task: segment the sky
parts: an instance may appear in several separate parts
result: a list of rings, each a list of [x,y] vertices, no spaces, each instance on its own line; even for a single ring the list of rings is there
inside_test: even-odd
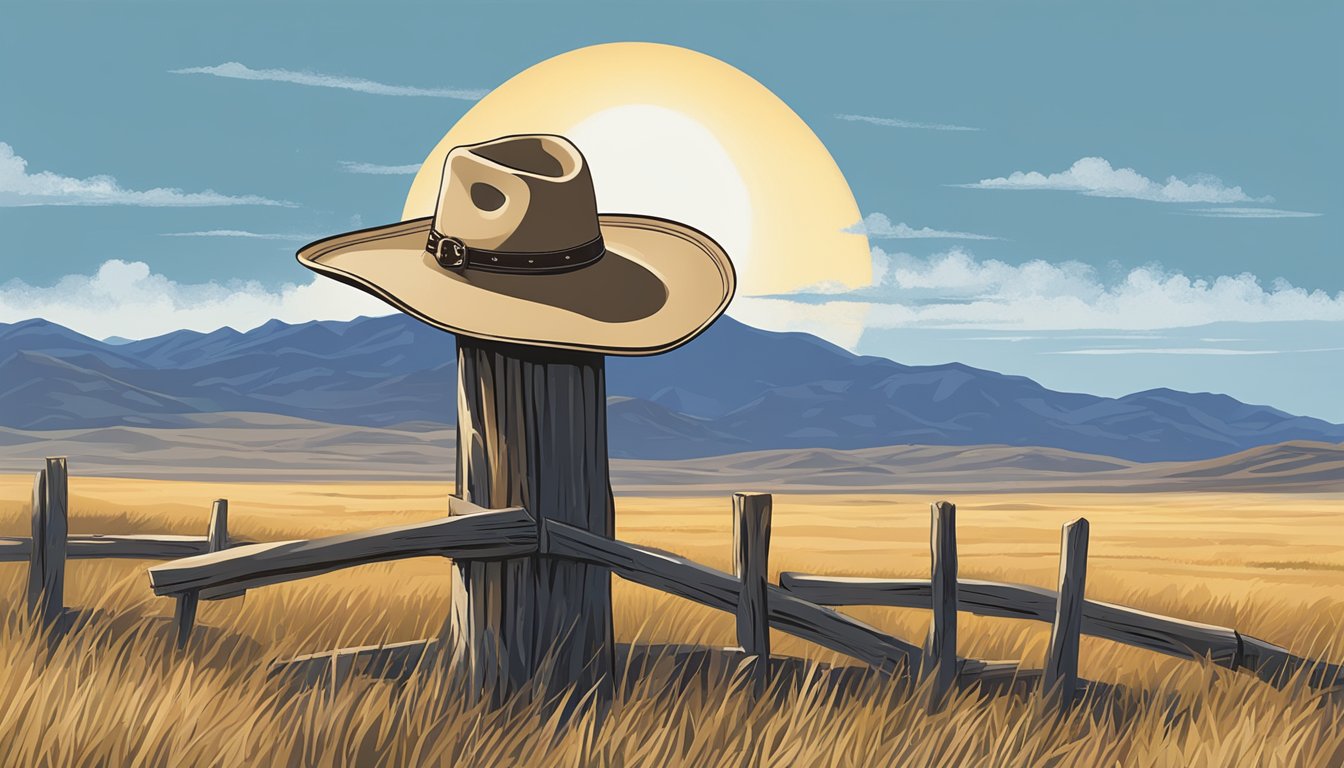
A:
[[[384,306],[333,283],[318,283],[292,258],[295,248],[316,237],[397,220],[415,167],[452,124],[489,90],[530,65],[580,46],[631,39],[680,45],[717,57],[757,79],[790,105],[826,145],[854,191],[873,253],[875,284],[854,291],[820,284],[794,294],[743,298],[729,311],[748,321],[769,315],[855,350],[913,364],[959,362],[1032,378],[1057,389],[1113,395],[1159,387],[1223,394],[1344,423],[1344,184],[1344,64],[1335,38],[1344,21],[1340,4],[941,2],[812,2],[381,4],[142,2],[51,2],[4,9],[0,43],[0,323],[41,315],[96,337],[154,335],[174,328],[253,327],[270,317],[293,321],[386,312]]]

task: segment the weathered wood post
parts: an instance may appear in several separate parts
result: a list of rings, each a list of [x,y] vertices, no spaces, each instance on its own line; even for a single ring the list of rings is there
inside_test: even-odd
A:
[[[1083,617],[1089,534],[1089,523],[1084,517],[1062,526],[1057,605],[1042,682],[1043,691],[1065,707],[1073,702],[1078,682],[1079,642]]]
[[[956,533],[956,506],[944,500],[931,504],[931,536],[930,541],[931,567],[932,619],[924,649],[922,676],[926,679],[932,677],[931,702],[936,707],[950,690],[954,690],[959,669],[956,651],[958,598],[957,589],[958,567]]]
[[[552,695],[572,686],[580,695],[596,686],[610,688],[613,660],[610,574],[605,568],[546,556],[545,520],[555,520],[609,538],[614,532],[607,449],[605,363],[602,355],[489,342],[458,335],[457,496],[485,508],[524,507],[538,523],[541,555],[494,561],[455,560],[452,609],[446,633],[453,663],[466,675],[469,692],[485,691],[493,700],[524,688],[544,668],[549,674]]]
[[[30,614],[45,626],[53,625],[63,612],[64,576],[68,530],[68,484],[67,461],[64,457],[46,458],[46,467],[35,475],[31,516],[32,528],[32,541],[29,565],[27,601]]]
[[[770,641],[767,590],[768,576],[768,560],[772,512],[772,495],[763,493],[735,493],[733,497],[733,540],[734,572],[742,584],[736,614],[736,622],[738,643],[746,654],[753,657],[751,671],[756,692],[763,692],[769,681],[770,659]]]
[[[194,625],[199,599],[199,593],[195,590],[183,593],[177,597],[174,620],[176,631],[176,646],[179,651],[187,646]],[[207,534],[207,547],[209,552],[216,552],[228,548],[228,500],[219,498],[213,504]]]
[[[228,499],[218,499],[213,502],[210,521],[207,528],[208,551],[215,552],[228,548],[229,535],[228,528]]]
[[[439,151],[424,168],[441,173],[437,196],[422,184],[406,204],[423,212],[404,221],[327,238],[299,249],[298,260],[309,268],[374,295],[422,321],[457,336],[457,494],[460,499],[486,509],[524,508],[537,528],[536,551],[524,556],[455,558],[452,608],[440,645],[474,697],[484,692],[494,701],[545,676],[549,695],[566,690],[608,698],[613,664],[610,574],[608,567],[549,556],[547,531],[564,525],[606,541],[614,529],[607,451],[605,355],[646,356],[670,351],[694,339],[726,310],[737,282],[730,258],[711,237],[687,225],[652,216],[599,213],[592,174],[582,153],[569,139],[553,134],[516,134]]]

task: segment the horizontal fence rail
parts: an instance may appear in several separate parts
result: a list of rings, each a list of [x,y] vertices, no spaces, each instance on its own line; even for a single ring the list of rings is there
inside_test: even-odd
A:
[[[1233,629],[1174,618],[1093,600],[1083,601],[1081,633],[1187,659],[1209,658],[1213,663],[1232,669],[1247,668],[1266,681],[1277,682],[1305,667],[1312,685],[1323,687],[1344,683],[1344,671],[1340,666],[1301,658],[1281,647],[1241,634]],[[779,576],[783,590],[823,606],[879,606],[927,609],[933,606],[930,580],[806,575],[787,571]],[[1053,623],[1059,594],[1052,590],[1024,585],[962,579],[958,581],[958,609],[976,615],[1034,620]]]
[[[740,649],[730,649],[753,663],[757,686],[765,684],[770,664],[769,629],[778,630],[862,662],[886,674],[937,673],[935,692],[996,681],[1013,685],[1036,676],[1068,698],[1088,685],[1077,678],[1077,635],[1086,634],[1181,658],[1204,659],[1231,669],[1247,669],[1275,686],[1298,678],[1319,689],[1344,687],[1342,666],[1306,658],[1233,629],[1184,620],[1085,598],[1087,522],[1079,519],[1064,527],[1059,592],[1025,585],[957,578],[955,507],[943,501],[932,506],[931,579],[891,579],[782,573],[778,585],[767,583],[771,506],[770,494],[737,494],[734,499],[734,574],[720,571],[667,551],[620,541],[550,519],[538,520],[521,506],[490,510],[450,496],[447,518],[307,540],[244,544],[228,535],[228,500],[215,501],[206,536],[68,534],[68,472],[63,458],[51,458],[33,480],[32,537],[0,537],[0,562],[28,562],[28,607],[33,616],[50,627],[62,614],[65,560],[91,558],[169,559],[147,570],[154,594],[176,598],[177,647],[185,648],[195,621],[197,601],[233,598],[249,590],[372,563],[427,556],[469,560],[499,560],[532,556],[567,559],[602,567],[623,579],[735,615]],[[1053,631],[1047,671],[1020,670],[1015,662],[987,662],[956,657],[957,612],[1052,623]],[[328,667],[338,677],[361,664],[373,672],[405,673],[437,643],[430,640],[312,654],[279,664],[280,668]],[[832,607],[863,605],[934,610],[934,626],[925,649],[836,611]]]
[[[458,499],[452,499],[449,518],[315,539],[253,544],[179,560],[149,569],[150,585],[156,595],[177,595],[195,591],[201,599],[221,599],[236,596],[248,589],[282,583],[360,565],[424,556],[482,559],[516,557],[537,552],[537,525],[523,508],[488,510]]]
[[[124,558],[129,559],[175,559],[208,553],[209,539],[205,536],[177,535],[130,535],[70,534],[66,539],[66,559]],[[0,562],[16,562],[29,560],[32,552],[32,539],[27,537],[0,537]],[[245,543],[234,539],[231,544]]]

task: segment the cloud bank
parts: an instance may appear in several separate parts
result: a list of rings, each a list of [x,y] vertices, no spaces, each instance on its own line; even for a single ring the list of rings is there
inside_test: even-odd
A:
[[[16,154],[9,144],[0,141],[0,207],[55,205],[122,205],[148,207],[197,207],[250,205],[296,207],[293,203],[253,195],[229,196],[208,189],[201,192],[187,192],[174,188],[156,188],[145,190],[134,190],[121,187],[114,177],[103,175],[81,178],[62,176],[48,171],[28,172],[26,159]]]
[[[225,78],[256,81],[274,81],[306,86],[339,89],[384,96],[409,96],[445,98],[469,101],[477,101],[489,91],[480,89],[444,88],[427,88],[387,84],[360,78],[283,69],[254,69],[238,62],[227,62],[216,66],[193,67],[170,70],[171,74],[201,74]]]
[[[856,302],[867,306],[864,322],[868,328],[974,328],[1020,330],[1070,330],[1089,329],[1148,330],[1197,326],[1217,322],[1344,321],[1344,290],[1333,295],[1321,290],[1307,290],[1278,279],[1267,285],[1250,273],[1202,279],[1152,266],[1135,268],[1109,281],[1090,266],[1079,262],[1050,263],[1038,259],[1014,266],[994,259],[980,260],[959,248],[924,258],[874,249],[874,286],[853,290],[823,285],[792,295],[771,297],[798,306],[801,312],[816,315],[819,307]]]
[[[874,239],[954,239],[977,240],[997,240],[1001,238],[964,232],[938,230],[927,227],[915,229],[903,223],[894,223],[883,213],[871,213],[862,220],[844,230],[846,233],[862,234]]]
[[[925,258],[873,249],[875,285],[853,291],[823,284],[801,293],[763,297],[741,296],[734,304],[734,317],[770,328],[789,318],[784,329],[812,331],[852,347],[866,328],[983,329],[997,331],[1148,331],[1199,326],[1217,322],[1260,323],[1319,321],[1344,323],[1344,291],[1335,294],[1296,287],[1283,281],[1263,282],[1251,274],[1227,275],[1205,280],[1149,265],[1107,278],[1080,262],[1049,263],[1039,260],[1013,265],[992,259],[980,260],[957,248]],[[0,285],[0,324],[39,316],[92,336],[142,338],[184,328],[207,332],[227,325],[245,331],[276,317],[290,323],[321,319],[347,320],[362,315],[385,315],[394,311],[385,303],[341,283],[315,278],[307,283],[270,286],[254,281],[181,283],[154,272],[144,262],[108,260],[93,275],[69,275],[48,286],[33,286],[16,279]],[[1131,335],[1114,338],[1133,340],[1152,337]],[[1076,336],[1103,340],[1109,336]]]
[[[1164,182],[1157,182],[1140,174],[1131,168],[1114,168],[1105,158],[1084,156],[1063,172],[1045,174],[1035,171],[1017,171],[1005,177],[983,179],[974,183],[953,185],[968,188],[1006,190],[1057,190],[1077,192],[1088,196],[1125,198],[1168,203],[1216,203],[1273,202],[1271,197],[1252,198],[1238,186],[1228,186],[1215,176],[1201,175],[1184,180],[1171,176]]]
[[[414,175],[421,169],[421,164],[393,165],[382,165],[362,162],[348,161],[340,161],[341,168],[348,173],[379,175]]]
[[[940,131],[969,132],[981,131],[979,128],[951,124],[931,123],[926,123],[890,118],[853,114],[835,114],[836,119],[853,122],[861,122],[886,127]]]
[[[104,263],[94,275],[67,275],[51,286],[35,287],[15,279],[0,285],[0,323],[11,323],[39,316],[95,338],[117,336],[132,339],[147,338],[183,328],[206,332],[228,326],[244,332],[274,318],[291,323],[320,319],[348,320],[361,315],[389,315],[393,310],[389,305],[333,280],[315,278],[309,283],[268,287],[253,281],[215,282],[194,284],[180,283],[154,272],[145,263],[111,260]]]

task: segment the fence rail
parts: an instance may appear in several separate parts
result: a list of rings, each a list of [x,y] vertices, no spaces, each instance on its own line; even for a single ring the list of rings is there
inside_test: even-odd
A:
[[[1072,631],[1190,660],[1206,658],[1221,667],[1249,670],[1265,681],[1280,684],[1299,670],[1306,670],[1307,683],[1322,688],[1344,685],[1344,668],[1336,664],[1300,657],[1281,647],[1228,628],[1159,615],[1119,605],[1084,599],[1077,629]],[[832,606],[879,606],[924,609],[933,608],[931,580],[809,575],[791,572],[780,573],[780,586],[788,592],[816,604]],[[1056,624],[1058,591],[1018,584],[962,579],[957,581],[957,610],[984,616],[1033,620]]]
[[[215,502],[206,536],[69,534],[69,519],[68,465],[65,457],[50,457],[35,475],[31,511],[32,537],[0,537],[0,562],[28,562],[27,604],[30,614],[45,626],[53,626],[65,611],[64,600],[65,565],[68,559],[102,559],[109,558],[174,560],[230,546],[226,525],[227,501],[222,499]]]
[[[450,502],[450,518],[314,539],[252,544],[179,560],[149,569],[150,584],[155,594],[173,596],[195,591],[205,600],[234,597],[249,589],[287,582],[360,565],[414,557],[433,556],[478,559],[493,559],[534,554],[537,550],[537,523],[521,508],[487,510],[456,498]]]
[[[1310,685],[1326,688],[1344,685],[1341,665],[1311,660],[1232,629],[1168,617],[1085,598],[1088,523],[1081,519],[1063,526],[1058,591],[1016,584],[958,578],[954,505],[942,501],[931,506],[930,579],[890,579],[781,573],[778,585],[767,583],[771,506],[769,494],[735,494],[733,501],[733,573],[719,571],[670,552],[618,540],[551,519],[537,519],[522,507],[489,510],[452,496],[447,518],[315,539],[230,546],[227,500],[214,503],[207,536],[67,534],[68,494],[66,460],[54,458],[35,477],[32,514],[33,538],[0,537],[0,561],[29,561],[29,611],[49,624],[63,609],[64,562],[69,558],[174,558],[147,571],[154,594],[176,598],[177,646],[185,647],[194,623],[198,601],[236,597],[252,589],[366,564],[422,556],[482,561],[533,556],[565,559],[598,566],[629,581],[735,615],[740,654],[749,662],[759,690],[770,673],[769,629],[776,629],[860,661],[886,674],[915,674],[932,679],[933,703],[956,685],[1041,678],[1044,689],[1068,703],[1078,688],[1078,636],[1087,634],[1158,652],[1251,671],[1279,686],[1299,671]],[[956,656],[958,611],[987,616],[1035,620],[1052,624],[1050,649],[1042,672],[1020,671],[1015,662],[985,662]],[[370,670],[411,669],[433,640],[311,654],[279,666],[332,664],[333,675],[362,659]],[[923,649],[833,609],[857,604],[932,610],[934,619]]]
[[[624,579],[736,615],[740,598],[741,582],[732,575],[700,564],[670,552],[610,539],[554,521],[545,521],[549,546],[545,554],[576,559],[604,566]],[[860,660],[886,673],[894,673],[903,665],[917,669],[921,654],[920,648],[854,619],[791,594],[774,585],[767,585],[768,621],[771,627]]]
[[[66,537],[65,559],[93,559],[112,558],[135,559],[162,559],[169,560],[203,554],[209,551],[209,538],[205,536],[175,535],[120,535],[98,534],[71,534]],[[0,537],[0,562],[20,562],[30,560],[33,549],[33,538],[23,537]]]
[[[1084,600],[1081,627],[1083,633],[1183,658],[1210,657],[1215,663],[1231,667],[1236,658],[1239,634],[1233,629],[1197,623],[1092,600]],[[931,580],[809,575],[784,571],[780,576],[781,588],[809,601],[828,606],[878,606],[923,609],[932,608]],[[966,579],[959,579],[957,610],[983,616],[1035,620],[1053,624],[1058,593],[1048,589],[1025,585]]]

